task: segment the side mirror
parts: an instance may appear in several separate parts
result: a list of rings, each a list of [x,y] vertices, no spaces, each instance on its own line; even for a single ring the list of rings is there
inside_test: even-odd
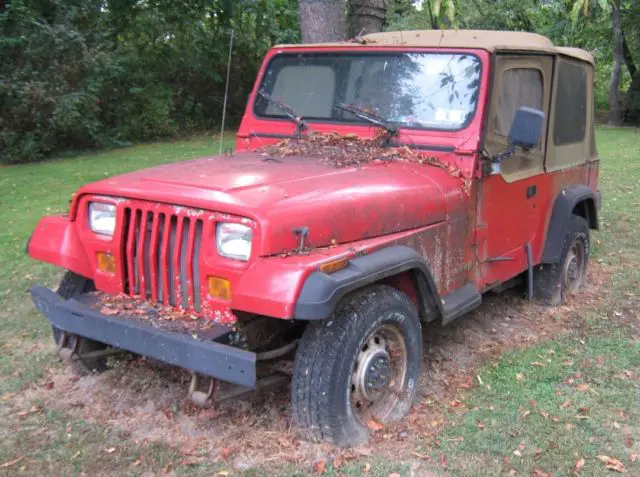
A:
[[[508,135],[508,146],[507,150],[491,158],[491,162],[489,168],[489,174],[495,174],[500,173],[500,163],[515,153],[516,147],[528,151],[540,145],[543,132],[543,127],[545,116],[543,111],[528,107],[520,107],[516,112],[515,116]]]
[[[509,132],[508,139],[510,146],[515,147],[519,147],[526,151],[533,149],[541,143],[542,135],[542,130],[545,116],[543,111],[527,107],[522,107],[517,110]]]

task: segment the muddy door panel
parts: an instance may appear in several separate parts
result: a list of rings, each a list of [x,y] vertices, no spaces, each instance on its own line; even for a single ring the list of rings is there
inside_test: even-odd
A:
[[[502,161],[498,167],[489,168],[490,159],[504,152],[508,147],[508,135],[517,110],[524,106],[545,112],[545,118],[542,130],[546,132],[552,77],[552,58],[547,56],[498,55],[496,59],[493,90],[485,140],[485,149],[487,156],[482,179],[477,191],[477,257],[481,271],[481,288],[487,288],[504,281],[525,270],[527,266],[526,245],[534,239],[541,216],[541,202],[545,193],[544,156],[546,139],[544,132],[539,146],[527,151],[517,148],[513,154]]]

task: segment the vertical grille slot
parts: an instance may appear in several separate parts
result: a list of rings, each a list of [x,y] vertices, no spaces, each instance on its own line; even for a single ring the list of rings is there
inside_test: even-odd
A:
[[[195,241],[194,245],[192,269],[194,292],[194,301],[193,305],[195,310],[200,313],[201,307],[200,295],[201,291],[200,284],[199,266],[200,248],[202,239],[203,227],[203,223],[201,220],[197,220],[195,230]]]
[[[201,312],[199,264],[203,227],[202,220],[179,214],[160,212],[134,207],[127,207],[124,212],[124,243],[123,252],[125,259],[125,292],[130,295],[195,312]]]
[[[190,236],[189,232],[190,226],[190,219],[184,218],[182,222],[180,253],[179,261],[180,277],[180,297],[181,307],[185,309],[189,309],[189,278],[187,266],[189,241]]]

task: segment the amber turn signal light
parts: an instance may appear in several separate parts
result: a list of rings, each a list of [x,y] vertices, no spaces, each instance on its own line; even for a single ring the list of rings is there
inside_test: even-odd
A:
[[[231,300],[231,286],[229,281],[225,279],[212,276],[208,276],[208,292],[211,297],[227,300]]]
[[[321,264],[319,270],[324,273],[329,274],[334,273],[347,267],[348,265],[348,259],[344,258]]]
[[[97,258],[97,265],[99,270],[107,273],[114,274],[116,273],[116,261],[113,255],[107,252],[97,252],[96,256]]]

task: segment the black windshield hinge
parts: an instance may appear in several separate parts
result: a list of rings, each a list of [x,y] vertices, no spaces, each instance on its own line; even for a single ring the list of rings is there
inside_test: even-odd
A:
[[[304,252],[305,248],[305,242],[307,237],[309,233],[309,227],[307,226],[302,226],[292,229],[293,233],[300,238],[299,247],[298,252],[300,253]]]

